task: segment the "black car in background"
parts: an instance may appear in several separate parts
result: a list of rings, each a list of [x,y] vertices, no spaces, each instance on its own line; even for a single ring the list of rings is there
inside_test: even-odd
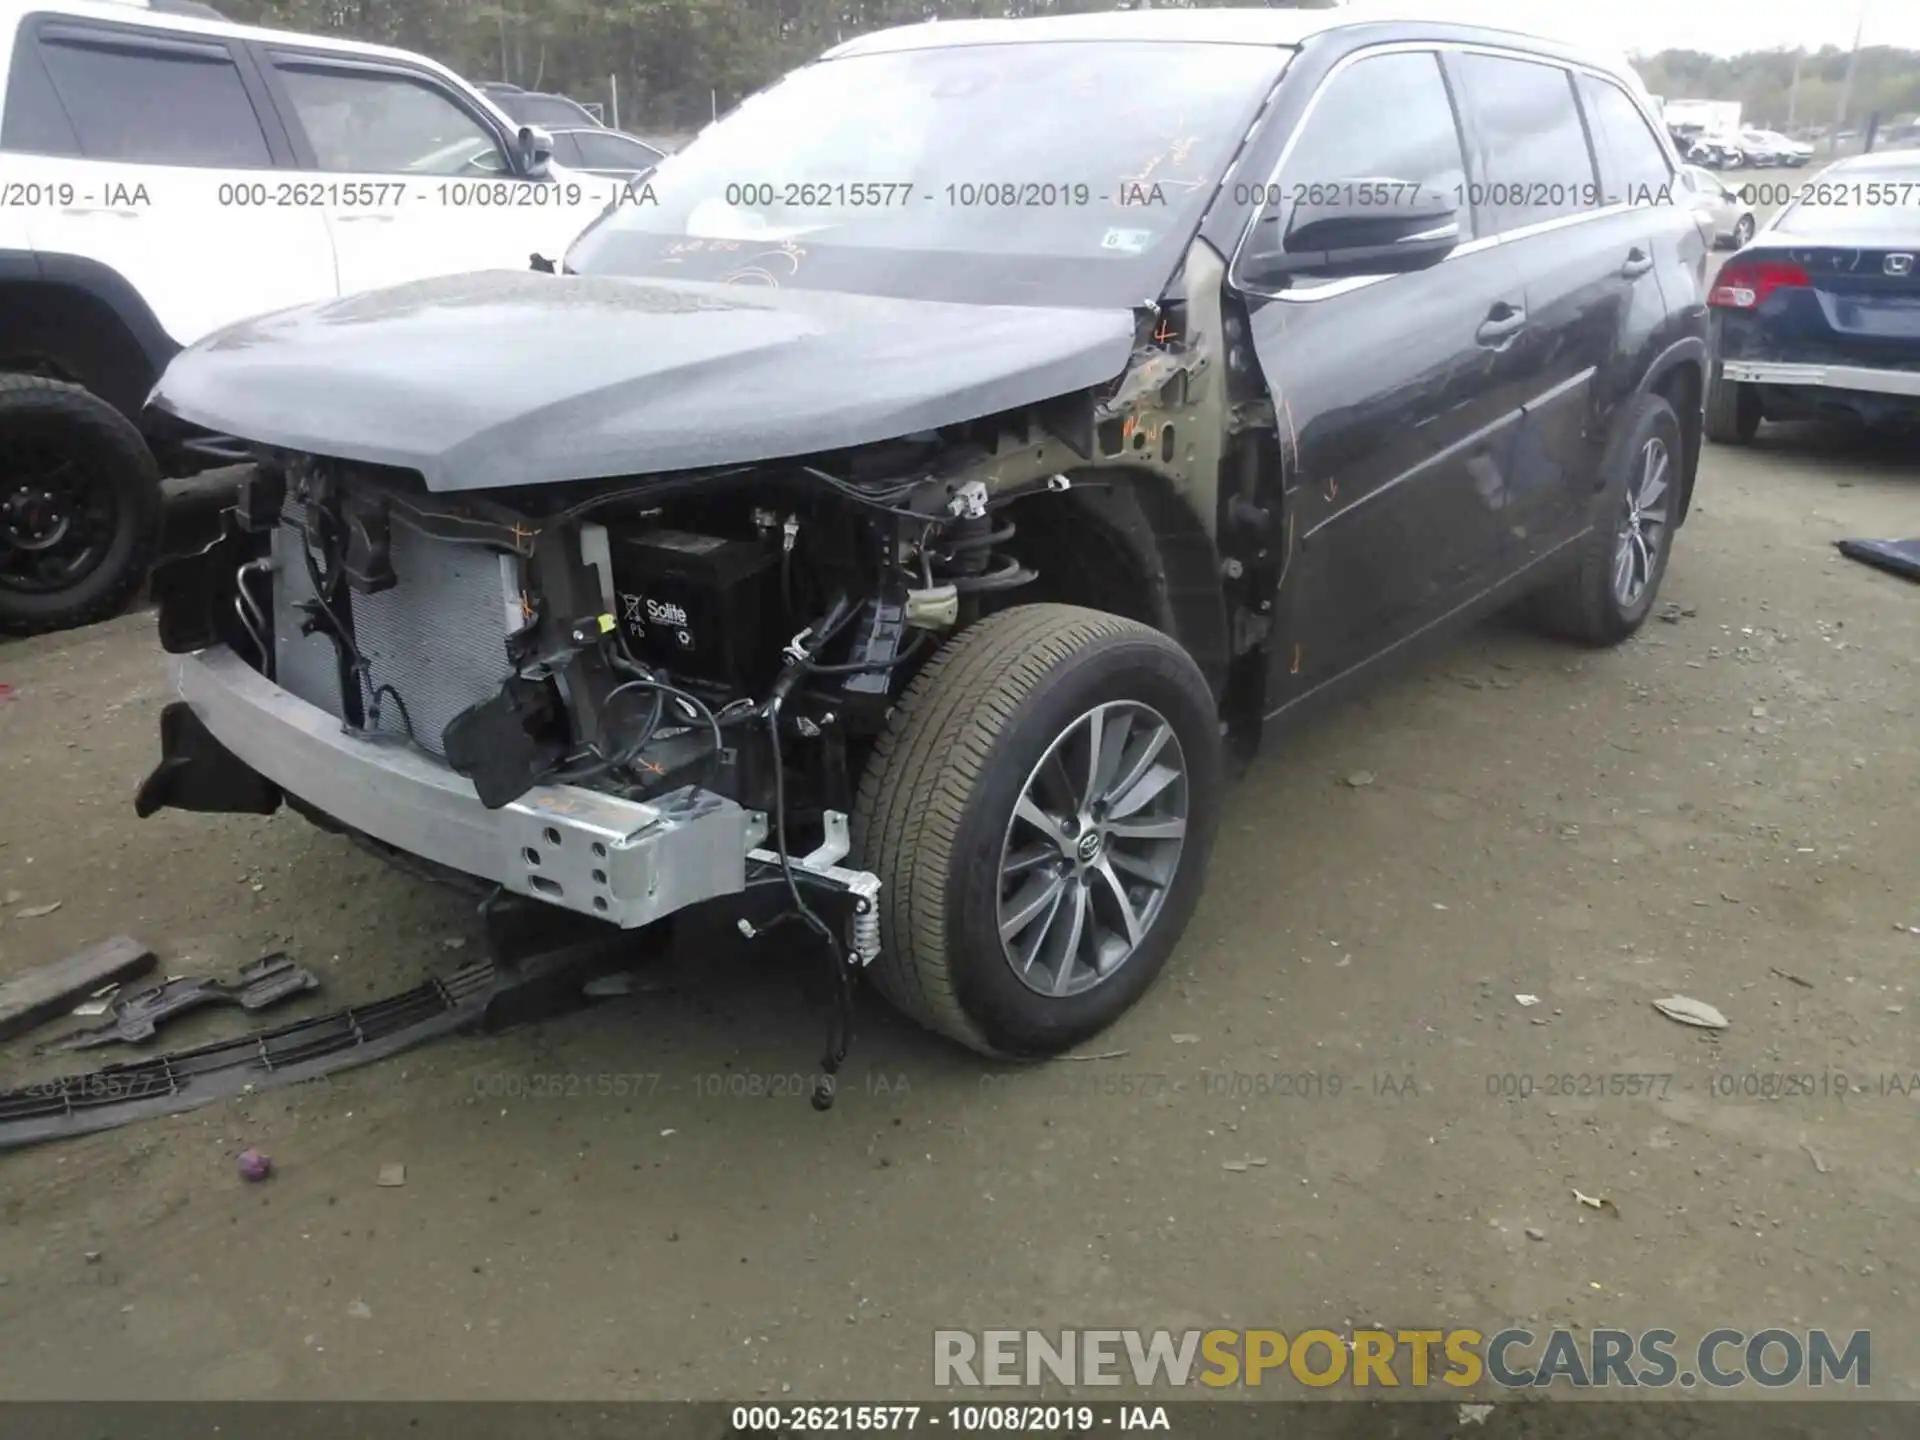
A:
[[[507,82],[482,82],[477,87],[513,120],[524,125],[534,125],[550,130],[581,127],[600,127],[602,121],[583,105],[563,95],[529,90]]]
[[[160,765],[138,799],[152,809],[269,810],[281,804],[556,907],[635,930],[703,901],[795,918],[818,938],[843,1005],[851,966],[917,1021],[985,1053],[1052,1054],[1113,1023],[1161,972],[1199,902],[1228,773],[1268,728],[1453,628],[1525,596],[1543,627],[1588,646],[1624,642],[1649,616],[1695,481],[1705,369],[1705,227],[1671,196],[1677,162],[1629,70],[1554,42],[1440,23],[1357,22],[1341,10],[1166,9],[917,25],[856,38],[741,104],[654,169],[647,203],[610,206],[550,274],[469,274],[262,317],[183,353],[156,390],[157,406],[262,447],[222,543],[156,581],[172,670]]]
[[[1714,362],[1706,409],[1707,434],[1718,443],[1743,443],[1753,437],[1762,419],[1834,417],[1881,426],[1920,423],[1920,149],[1867,154],[1839,162],[1797,187],[1796,197],[1722,268],[1709,295]]]
[[[624,132],[597,126],[557,128],[550,131],[553,144],[552,159],[571,169],[618,179],[631,178],[652,169],[664,157],[665,151]]]

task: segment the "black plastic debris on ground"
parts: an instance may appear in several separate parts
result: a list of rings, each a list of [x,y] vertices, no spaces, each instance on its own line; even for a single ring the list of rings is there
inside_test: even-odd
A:
[[[195,1047],[0,1092],[0,1150],[105,1130],[145,1118],[184,1112],[252,1088],[256,1091],[309,1080],[373,1062],[461,1030],[497,1031],[582,1009],[586,980],[668,953],[673,927],[670,922],[632,933],[511,895],[492,898],[481,909],[489,955],[385,999]]]
[[[1915,581],[1920,581],[1920,539],[1894,540],[1868,540],[1846,539],[1835,542],[1838,549],[1849,558]]]
[[[293,962],[284,952],[275,952],[243,967],[232,984],[205,977],[177,977],[113,1000],[106,1023],[68,1033],[40,1047],[44,1051],[88,1049],[116,1043],[141,1044],[155,1037],[158,1026],[177,1015],[217,1005],[231,1005],[252,1013],[320,987],[318,976]]]
[[[493,963],[483,961],[388,999],[148,1059],[113,1065],[90,1073],[57,1078],[0,1093],[0,1150],[110,1128],[139,1119],[187,1110],[239,1092],[250,1083],[257,1089],[314,1078],[389,1055],[478,1021],[499,985]]]

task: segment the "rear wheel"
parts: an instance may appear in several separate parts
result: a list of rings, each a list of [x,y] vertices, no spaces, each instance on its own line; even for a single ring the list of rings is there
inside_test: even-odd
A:
[[[162,517],[160,479],[155,462],[138,430],[106,401],[75,385],[34,376],[0,374],[0,631],[26,635],[86,624],[115,614],[141,585],[158,548]]]
[[[1751,242],[1756,229],[1754,217],[1749,214],[1740,217],[1732,233],[1733,248],[1737,250],[1742,249]]]
[[[1659,395],[1645,395],[1635,401],[1622,423],[1606,460],[1607,474],[1591,533],[1581,544],[1579,566],[1536,596],[1536,614],[1548,630],[1585,644],[1604,646],[1623,642],[1641,627],[1652,607],[1665,570],[1680,509],[1683,455],[1681,427],[1671,406]]]
[[[1762,409],[1758,391],[1753,385],[1724,379],[1717,364],[1709,381],[1704,410],[1704,428],[1706,437],[1718,444],[1747,444],[1754,438],[1762,418]]]
[[[944,646],[909,685],[863,777],[854,822],[855,853],[882,878],[882,955],[870,971],[884,996],[915,1020],[985,1054],[1041,1055],[1058,1052],[1107,1027],[1136,1001],[1161,970],[1197,904],[1209,853],[1220,786],[1221,746],[1216,706],[1201,672],[1182,648],[1152,628],[1102,612],[1048,604],[1017,607],[981,620]]]

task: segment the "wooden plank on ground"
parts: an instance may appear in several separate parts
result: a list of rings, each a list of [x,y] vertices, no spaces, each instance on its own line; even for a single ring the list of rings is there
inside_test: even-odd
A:
[[[78,1003],[107,984],[140,976],[155,966],[155,954],[143,944],[130,937],[118,936],[98,943],[72,955],[0,982],[0,1041],[14,1037],[55,1016],[67,1013]]]

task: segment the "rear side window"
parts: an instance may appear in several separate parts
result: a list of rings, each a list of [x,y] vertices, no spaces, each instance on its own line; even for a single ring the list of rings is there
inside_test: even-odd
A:
[[[445,176],[506,176],[512,171],[494,133],[442,91],[410,75],[389,71],[335,69],[274,56],[276,72],[323,172],[364,172]]]
[[[1357,180],[1403,181],[1456,198],[1465,192],[1465,162],[1458,125],[1436,54],[1425,52],[1395,52],[1360,59],[1333,77],[1322,89],[1300,129],[1268,202],[1267,210],[1280,209],[1279,228],[1284,234],[1296,199],[1321,186],[1338,186]],[[1297,278],[1290,288],[1301,293],[1333,281]],[[1463,240],[1471,236],[1464,205],[1459,220]]]
[[[232,56],[224,45],[145,37],[114,31],[87,32],[63,26],[42,29],[37,50],[85,159],[224,168],[262,168],[272,164],[267,140]],[[10,106],[8,128],[14,125]]]
[[[1601,157],[1602,181],[1606,203],[1653,204],[1663,189],[1671,191],[1672,175],[1665,152],[1637,106],[1620,87],[1596,76],[1582,75],[1578,80],[1594,143]]]
[[[49,81],[35,45],[23,42],[15,50],[5,98],[4,118],[0,120],[0,150],[59,156],[78,156],[81,152],[76,134]]]
[[[1601,203],[1601,194],[1569,71],[1550,64],[1467,52],[1457,57],[1465,110],[1470,114],[1475,138],[1473,197],[1482,233],[1503,233],[1590,209]]]

